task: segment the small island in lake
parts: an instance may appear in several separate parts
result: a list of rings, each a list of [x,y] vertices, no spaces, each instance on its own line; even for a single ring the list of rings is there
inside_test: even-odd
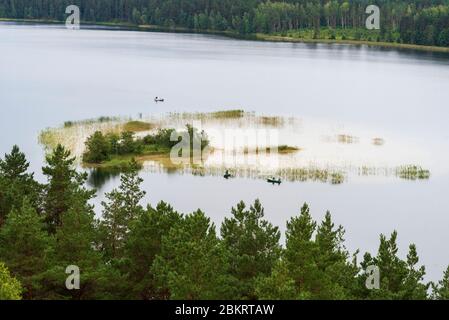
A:
[[[396,155],[396,151],[401,149],[400,142],[385,144],[385,138],[363,136],[363,133],[332,132],[328,134],[327,124],[310,122],[306,125],[304,119],[275,116],[261,115],[237,109],[204,113],[173,113],[157,116],[153,115],[143,118],[141,114],[138,120],[129,118],[109,117],[78,121],[69,121],[59,128],[49,128],[41,132],[40,141],[46,148],[53,149],[58,143],[66,146],[77,156],[80,166],[88,169],[109,170],[116,173],[125,171],[133,158],[142,169],[157,172],[174,172],[187,173],[200,176],[222,176],[226,171],[233,177],[264,179],[275,176],[285,181],[317,181],[337,185],[343,183],[350,176],[390,176],[408,180],[425,180],[430,178],[430,171],[415,164],[404,165],[412,156],[405,152],[415,152],[408,148]],[[183,160],[179,162],[173,161],[173,149],[180,145],[183,136],[188,136],[188,146],[196,145],[200,147],[200,155],[198,160],[192,151],[182,154],[181,150],[176,151]],[[274,136],[261,146],[255,137],[262,132],[268,135],[275,132]],[[235,141],[246,142],[230,144],[222,137],[230,134]],[[200,129],[191,124],[200,125]],[[383,143],[372,143],[379,140]],[[386,159],[390,164],[386,165]]]

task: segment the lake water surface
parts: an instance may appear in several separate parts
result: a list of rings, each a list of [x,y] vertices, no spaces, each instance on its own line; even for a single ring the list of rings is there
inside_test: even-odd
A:
[[[186,174],[142,171],[148,201],[154,204],[161,200],[167,201],[180,211],[187,213],[201,207],[218,225],[230,212],[230,208],[242,199],[248,203],[260,198],[265,208],[266,217],[284,231],[287,219],[297,214],[302,203],[308,202],[315,219],[321,219],[327,209],[331,211],[335,221],[346,228],[346,244],[349,250],[377,252],[379,234],[398,230],[401,255],[405,255],[408,243],[416,243],[422,262],[426,265],[429,279],[440,279],[443,271],[449,263],[449,125],[449,57],[445,55],[343,45],[268,43],[236,40],[206,35],[97,30],[70,31],[58,26],[2,24],[0,30],[0,153],[9,152],[13,144],[18,144],[27,155],[39,180],[44,153],[37,139],[42,128],[60,126],[64,121],[109,116],[131,116],[157,114],[169,112],[203,112],[237,108],[262,114],[294,117],[315,123],[326,123],[330,132],[369,132],[396,143],[400,141],[411,164],[419,164],[431,171],[431,179],[423,181],[410,181],[381,176],[367,177],[353,176],[340,186],[314,182],[283,183],[279,186],[272,186],[260,180],[238,178],[227,181],[219,177],[199,177]],[[103,194],[118,185],[118,178],[111,178],[100,189],[95,204],[103,200]],[[166,102],[158,105],[152,101],[155,96],[165,97]]]

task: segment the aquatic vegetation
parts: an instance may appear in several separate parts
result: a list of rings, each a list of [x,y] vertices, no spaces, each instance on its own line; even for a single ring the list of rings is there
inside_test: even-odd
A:
[[[425,180],[429,179],[431,175],[429,170],[424,169],[420,166],[416,165],[405,165],[397,167],[371,167],[363,166],[357,169],[357,174],[360,176],[375,176],[396,177],[407,180]]]
[[[218,111],[210,113],[210,115],[214,118],[221,119],[225,118],[229,119],[230,118],[234,119],[237,118],[241,118],[245,115],[245,111],[237,109],[236,110],[232,110]]]
[[[354,137],[354,136],[343,134],[339,134],[337,137],[337,141],[340,143],[345,144],[349,144],[358,143],[359,139],[358,137]]]
[[[283,117],[273,116],[261,116],[257,118],[258,123],[266,126],[279,127],[283,126],[285,122],[285,120]]]
[[[330,184],[340,184],[344,182],[344,175],[340,172],[334,172],[330,174],[331,178],[330,182],[332,183]]]
[[[114,122],[119,121],[122,119],[118,117],[101,116],[97,118],[73,121],[65,121],[64,124],[64,128],[69,128],[78,125],[85,125],[99,123]]]
[[[384,143],[384,138],[364,136],[363,143],[349,147],[349,144],[357,144],[360,138],[346,133],[324,135],[326,142],[347,144],[342,159],[336,159],[335,155],[338,151],[335,146],[324,144],[307,136],[305,140],[301,140],[304,136],[302,130],[302,119],[262,116],[236,109],[206,113],[169,113],[165,115],[152,115],[144,117],[140,114],[138,120],[115,117],[103,117],[66,123],[58,128],[49,128],[42,131],[38,139],[46,148],[51,149],[60,143],[68,148],[81,161],[84,167],[125,170],[127,162],[133,158],[143,166],[169,173],[188,173],[200,176],[211,175],[222,177],[226,170],[230,170],[233,177],[264,179],[268,176],[278,177],[285,181],[314,181],[337,185],[345,182],[352,176],[377,176],[394,177],[410,180],[422,180],[430,178],[430,171],[414,165],[397,167],[397,162],[380,166],[356,150],[368,150]],[[201,159],[189,157],[180,159],[176,165],[172,163],[169,155],[172,148],[179,141],[169,141],[173,132],[188,132],[191,137],[194,127],[189,124],[198,119],[205,131],[195,133],[196,140],[203,134],[206,140],[201,139]],[[282,143],[261,147],[247,135],[248,129],[272,130],[273,125],[284,126],[277,129]],[[229,146],[219,135],[229,128],[243,131],[242,139],[246,139],[246,144],[235,143]],[[296,146],[299,141],[304,144],[304,148]],[[92,140],[94,133],[100,138]],[[188,130],[181,129],[187,125]],[[215,134],[207,135],[208,131]]]
[[[259,127],[282,127],[287,124],[294,125],[296,119],[277,116],[257,115],[253,112],[244,111],[239,109],[234,110],[228,110],[209,112],[185,112],[179,113],[175,112],[169,113],[166,118],[173,121],[187,121],[196,120],[216,122],[221,122],[225,123],[229,121],[234,121],[235,124],[242,124],[247,127],[251,125]]]
[[[360,176],[376,176],[380,175],[387,176],[391,175],[391,173],[392,169],[381,167],[374,167],[362,166],[357,169],[357,174]]]
[[[378,138],[373,138],[372,143],[374,144],[372,145],[381,146],[385,144],[385,140],[381,138],[376,137]]]
[[[174,119],[195,119],[199,120],[204,119],[239,119],[244,117],[250,114],[250,113],[244,111],[239,109],[234,109],[230,110],[226,110],[211,112],[203,113],[205,112],[194,112],[172,113],[174,112],[168,114],[168,117]]]
[[[310,181],[316,181],[334,184],[340,184],[344,182],[345,178],[343,173],[339,171],[334,171],[330,169],[322,169],[313,167],[305,168],[284,168],[277,171],[276,174],[286,180],[294,182],[295,181],[303,181],[301,182]]]
[[[300,148],[293,146],[285,145],[281,145],[277,148],[279,153],[292,153],[297,152],[301,150]]]
[[[93,163],[85,163],[87,162],[82,163],[82,168],[89,168],[103,170],[107,172],[113,172],[120,173],[125,172],[129,170],[130,162],[133,158],[136,160],[137,164],[140,169],[143,167],[142,162],[132,155],[116,155],[111,157],[108,161],[102,162],[101,164]]]
[[[148,122],[138,121],[130,121],[126,123],[125,123],[123,127],[123,130],[133,132],[148,131],[154,128],[154,125]]]
[[[269,154],[277,153],[282,154],[288,154],[295,153],[301,150],[300,148],[293,146],[285,145],[281,145],[279,146],[269,146],[265,148],[253,147],[255,148],[244,147],[243,150],[243,154],[247,155],[248,154],[264,154],[262,153]]]
[[[396,169],[396,175],[401,178],[403,179],[412,180],[420,180],[429,179],[430,177],[430,171],[419,166],[415,165],[406,165],[400,167]]]
[[[227,170],[232,177],[266,180],[269,177],[275,176],[283,181],[294,182],[305,182],[310,181],[334,184],[335,185],[345,182],[345,176],[343,172],[329,169],[322,169],[313,167],[293,168],[284,168],[268,172],[259,168],[251,168],[243,166],[230,169],[220,166],[182,165],[176,165],[171,162],[168,156],[160,155],[145,157],[135,159],[142,161],[144,169],[153,172],[159,172],[185,174],[191,174],[197,176],[213,176],[222,177]]]
[[[55,131],[56,130],[48,128],[43,130],[42,130],[38,138],[39,143],[40,143],[48,148],[51,148],[56,147],[56,146],[59,142],[58,136]]]
[[[99,131],[105,134],[120,134],[123,130],[123,123],[115,120],[106,121],[103,117],[96,122],[95,120],[91,120],[72,122],[61,127],[55,128],[47,128],[41,131],[38,138],[39,143],[43,145],[47,149],[54,149],[59,144],[63,145],[71,151],[75,155],[81,155],[84,151],[84,143],[88,137],[97,131]]]

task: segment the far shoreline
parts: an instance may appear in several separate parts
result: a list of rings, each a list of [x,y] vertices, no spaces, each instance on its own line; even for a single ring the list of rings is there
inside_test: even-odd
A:
[[[120,22],[98,22],[82,21],[85,25],[92,26],[103,26],[107,30],[117,30],[111,28],[120,28],[121,30],[151,32],[186,33],[194,34],[217,35],[239,40],[267,42],[317,44],[336,44],[356,46],[363,46],[403,50],[418,51],[432,53],[449,53],[449,47],[430,46],[388,42],[382,42],[358,40],[322,39],[308,39],[257,33],[256,34],[242,35],[236,32],[230,31],[204,30],[198,30],[182,27],[167,27],[155,25],[138,25]],[[0,18],[0,22],[8,22],[30,24],[51,24],[60,25],[65,21],[40,19],[20,19]]]

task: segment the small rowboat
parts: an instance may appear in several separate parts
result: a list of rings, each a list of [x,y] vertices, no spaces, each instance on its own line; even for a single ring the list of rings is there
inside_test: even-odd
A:
[[[224,178],[227,179],[231,178],[232,176],[229,172],[227,169],[224,175]]]
[[[164,99],[156,97],[154,100],[156,103],[159,102],[164,102]]]
[[[267,181],[268,183],[272,183],[273,185],[276,184],[280,185],[281,183],[281,179],[279,178],[280,179],[276,179],[272,177],[273,178],[268,178]]]

